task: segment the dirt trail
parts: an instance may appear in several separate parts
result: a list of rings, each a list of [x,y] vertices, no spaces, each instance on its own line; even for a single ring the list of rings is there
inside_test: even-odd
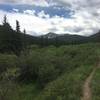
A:
[[[96,68],[94,69],[93,70],[88,77],[85,82],[83,88],[83,96],[81,100],[92,100],[92,96],[91,89],[90,85],[91,85],[92,78],[96,70]]]
[[[83,86],[83,98],[82,96],[81,100],[92,100],[92,96],[91,83],[93,76],[97,68],[100,68],[100,61],[95,67],[91,73],[90,74],[85,81],[84,85]]]

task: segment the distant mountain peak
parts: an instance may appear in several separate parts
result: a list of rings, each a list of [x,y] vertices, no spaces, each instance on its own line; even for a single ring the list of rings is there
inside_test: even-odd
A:
[[[49,34],[44,35],[45,38],[54,38],[58,36],[58,34],[51,32],[47,33]]]

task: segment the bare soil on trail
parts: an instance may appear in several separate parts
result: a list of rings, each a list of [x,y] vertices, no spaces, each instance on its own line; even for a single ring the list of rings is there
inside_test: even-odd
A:
[[[96,68],[94,69],[93,70],[85,81],[83,88],[83,96],[81,100],[92,100],[92,95],[91,88],[91,84],[92,78],[96,70]]]
[[[100,63],[98,64],[97,64],[93,70],[87,78],[84,83],[83,88],[83,92],[82,90],[83,95],[81,99],[82,100],[92,100],[92,96],[91,83],[93,77],[95,73],[97,68],[100,68]]]

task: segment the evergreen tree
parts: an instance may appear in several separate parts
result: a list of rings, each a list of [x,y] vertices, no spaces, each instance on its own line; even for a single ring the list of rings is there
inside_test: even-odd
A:
[[[5,14],[3,21],[3,25],[6,29],[11,30],[11,26],[10,25],[7,21],[7,16]]]
[[[8,53],[12,53],[12,52],[18,55],[19,55],[22,48],[22,45],[21,34],[17,34],[20,32],[20,28],[18,20],[16,23],[17,25],[16,24],[17,28],[17,31],[19,32],[16,32],[12,29],[10,25],[7,21],[7,17],[5,14],[3,21],[3,25],[0,25],[0,52],[5,53],[5,52]]]
[[[4,17],[3,24],[4,26],[7,22],[7,16],[6,15]]]
[[[20,27],[19,22],[20,21],[16,20],[16,32],[20,33],[18,32],[20,32]]]
[[[26,49],[26,30],[24,28],[23,34],[24,33],[23,38],[22,42],[23,40],[23,49]]]
[[[23,34],[24,32],[24,36],[26,34],[26,30],[24,28]]]

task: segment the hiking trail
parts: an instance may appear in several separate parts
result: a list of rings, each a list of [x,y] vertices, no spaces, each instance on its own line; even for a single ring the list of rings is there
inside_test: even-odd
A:
[[[84,83],[82,92],[83,94],[83,95],[81,99],[82,100],[92,100],[92,96],[91,83],[93,76],[96,71],[97,68],[100,68],[100,63],[96,65],[96,66],[87,78]]]

